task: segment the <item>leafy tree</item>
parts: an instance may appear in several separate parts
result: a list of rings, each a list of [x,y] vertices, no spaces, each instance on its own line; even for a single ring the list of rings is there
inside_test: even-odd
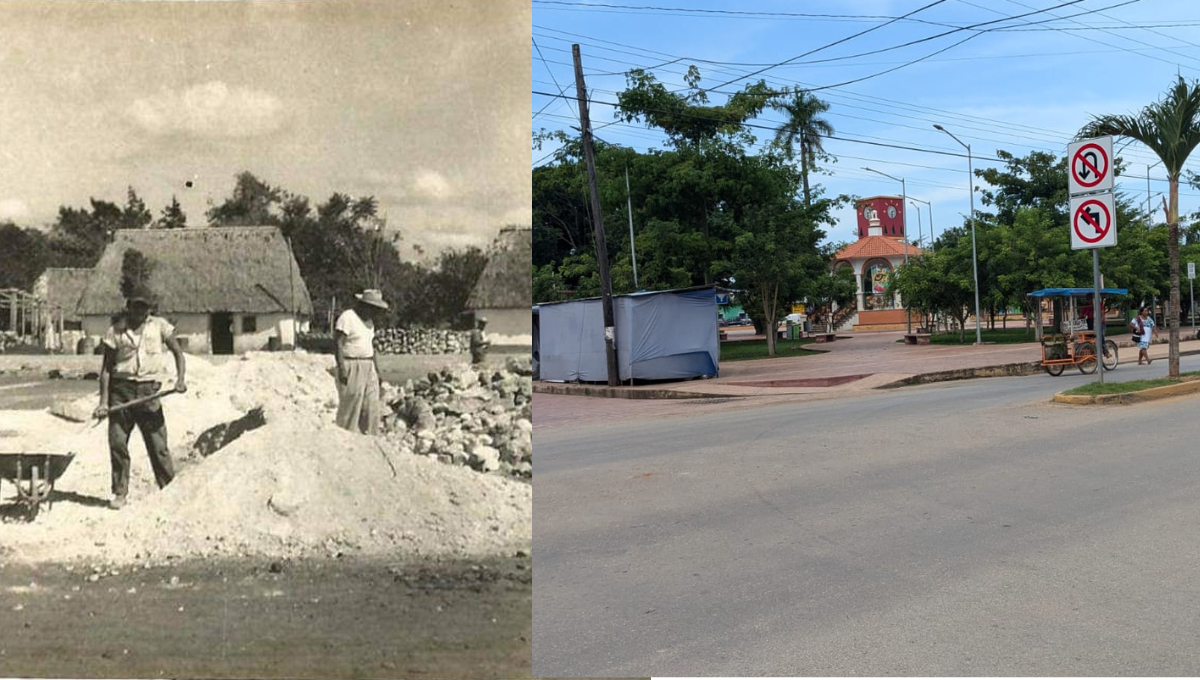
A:
[[[170,204],[164,207],[160,217],[153,226],[157,228],[165,228],[169,229],[186,227],[186,215],[183,211],[175,195],[173,195]]]
[[[833,125],[820,115],[829,109],[829,104],[821,100],[808,91],[797,86],[787,94],[775,97],[771,101],[772,108],[786,115],[786,119],[776,131],[775,140],[783,148],[786,159],[791,160],[795,157],[795,147],[799,145],[799,156],[805,205],[811,204],[809,180],[809,173],[815,164],[817,156],[824,153],[822,138],[834,135]]]
[[[149,227],[153,221],[153,215],[147,208],[144,201],[139,197],[133,187],[129,186],[127,190],[127,201],[121,215],[120,228],[129,229],[144,229]]]
[[[60,206],[58,215],[49,232],[53,266],[91,268],[97,263],[112,233],[122,225],[123,210],[113,203],[92,198],[90,202],[91,209]]]
[[[626,74],[627,89],[618,94],[617,118],[625,122],[644,122],[648,125],[662,129],[675,147],[691,146],[698,149],[701,141],[715,138],[721,135],[738,135],[744,133],[743,123],[757,116],[767,105],[772,95],[764,80],[749,84],[733,95],[722,105],[708,105],[707,93],[698,86],[701,79],[699,70],[694,66],[689,66],[685,79],[690,91],[684,96],[671,91],[657,81],[654,75],[641,69],[633,69]]]
[[[1190,154],[1200,142],[1200,81],[1187,82],[1180,76],[1176,82],[1159,101],[1146,106],[1136,115],[1105,115],[1096,117],[1079,132],[1078,139],[1107,135],[1127,137],[1143,144],[1159,157],[1167,174],[1169,184],[1168,225],[1168,265],[1170,276],[1170,308],[1179,311],[1180,230],[1178,207],[1178,188],[1181,172]],[[1179,377],[1179,316],[1173,312],[1169,321],[1169,377]]]
[[[236,181],[232,196],[209,210],[205,213],[210,226],[245,226],[278,225],[280,220],[276,213],[278,207],[285,197],[283,191],[264,182],[248,171],[244,171],[236,176]]]
[[[0,223],[0,288],[19,288],[30,291],[37,278],[49,263],[51,255],[48,239],[41,231],[32,228],[24,229],[11,222]]]
[[[123,254],[120,283],[120,289],[123,296],[128,298],[135,294],[150,294],[153,289],[151,279],[155,264],[138,249],[129,249]]]

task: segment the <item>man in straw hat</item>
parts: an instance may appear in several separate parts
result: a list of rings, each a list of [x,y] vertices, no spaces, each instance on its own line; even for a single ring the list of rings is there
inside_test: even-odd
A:
[[[173,354],[175,367],[175,392],[186,392],[184,354],[174,335],[174,327],[165,319],[151,314],[154,297],[147,287],[138,287],[127,292],[125,309],[101,339],[104,355],[100,379],[100,402],[94,414],[97,419],[106,417],[110,408],[139,398],[156,394],[161,390],[162,382],[170,377],[167,367],[165,353],[169,350]],[[166,425],[160,401],[155,399],[110,415],[108,432],[112,470],[112,493],[110,508],[119,509],[126,504],[130,470],[129,440],[134,424],[141,431],[158,487],[162,488],[172,481],[174,474],[173,462],[169,452]]]
[[[373,343],[376,320],[381,318],[388,306],[379,290],[367,289],[355,295],[355,304],[338,317],[335,327],[335,351],[339,404],[336,421],[339,426],[350,431],[373,435],[377,433],[382,416],[380,400],[381,384]]]

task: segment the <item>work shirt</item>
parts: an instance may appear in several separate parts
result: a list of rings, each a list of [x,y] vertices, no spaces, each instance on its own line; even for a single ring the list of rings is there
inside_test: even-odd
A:
[[[162,318],[150,315],[137,330],[129,329],[125,320],[119,321],[108,329],[101,341],[103,345],[116,350],[116,361],[112,374],[112,378],[146,382],[165,382],[172,376],[167,363],[168,350],[164,340],[173,335],[175,329],[169,322]]]
[[[365,359],[374,357],[373,339],[374,335],[374,324],[372,320],[362,318],[352,309],[348,309],[339,316],[334,329],[343,333],[345,337],[342,341],[342,354],[344,358],[355,359]]]

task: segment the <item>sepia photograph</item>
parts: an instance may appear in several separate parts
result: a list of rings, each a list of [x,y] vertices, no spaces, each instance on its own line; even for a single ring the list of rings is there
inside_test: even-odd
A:
[[[528,142],[530,134],[530,0],[112,2],[10,2],[0,4],[0,281],[0,677],[530,677],[532,670],[532,225]]]

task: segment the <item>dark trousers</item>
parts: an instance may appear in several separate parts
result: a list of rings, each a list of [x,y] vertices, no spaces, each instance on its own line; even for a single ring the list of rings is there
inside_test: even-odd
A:
[[[135,423],[141,432],[159,489],[165,486],[174,478],[173,462],[169,453],[166,426],[160,401],[158,399],[112,414],[109,418],[109,440],[112,468],[112,491],[115,496],[127,495],[130,470],[129,439]],[[161,385],[157,382],[139,382],[124,380],[113,380],[109,385],[110,407],[159,392]]]

